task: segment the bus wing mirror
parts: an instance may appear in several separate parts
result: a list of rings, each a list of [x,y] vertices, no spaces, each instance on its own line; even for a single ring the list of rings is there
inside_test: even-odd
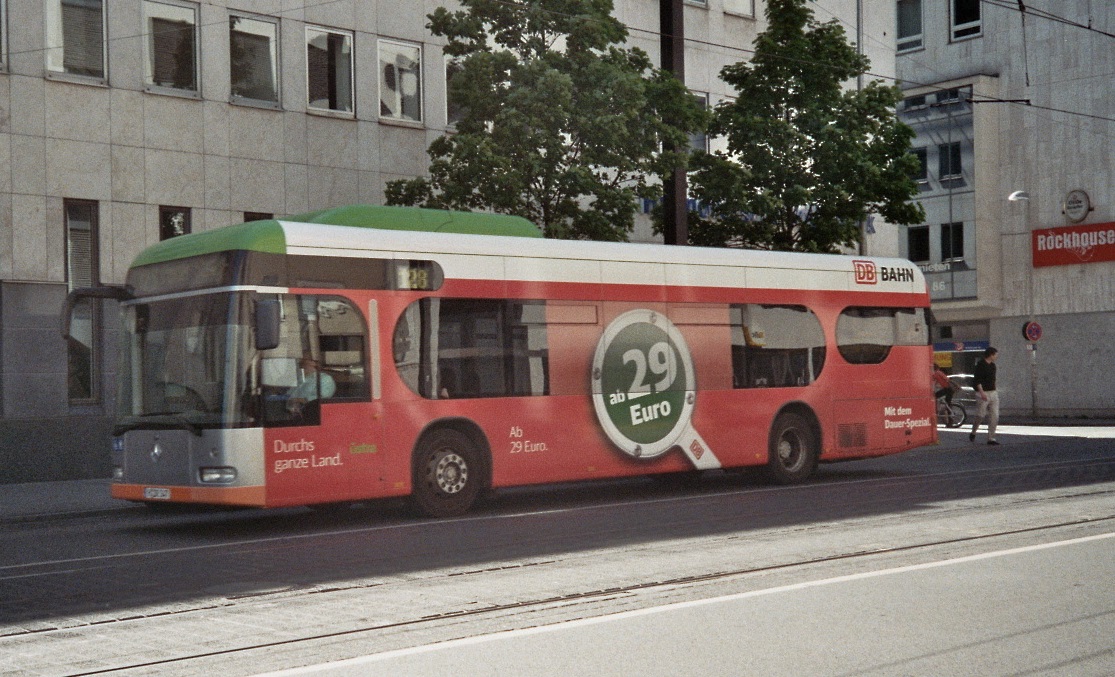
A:
[[[73,309],[80,300],[95,298],[104,299],[112,299],[118,301],[126,301],[135,298],[128,287],[107,285],[105,286],[76,288],[70,291],[65,300],[61,316],[61,336],[68,341],[72,340],[71,328]]]
[[[256,301],[255,316],[255,348],[260,351],[270,350],[279,346],[280,340],[281,307],[279,299],[261,299]]]

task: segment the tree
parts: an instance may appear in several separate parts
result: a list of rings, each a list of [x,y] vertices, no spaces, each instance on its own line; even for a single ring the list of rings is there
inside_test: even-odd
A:
[[[909,152],[913,131],[896,119],[895,106],[902,98],[898,89],[873,81],[857,92],[843,84],[867,71],[870,60],[856,52],[836,20],[817,25],[805,0],[768,0],[766,14],[769,27],[757,37],[752,61],[724,67],[720,77],[736,89],[737,97],[716,107],[709,130],[726,139],[727,149],[695,158],[690,190],[704,211],[690,215],[690,240],[695,244],[831,253],[857,243],[861,222],[874,212],[894,224],[920,223],[925,217],[921,206],[909,201],[918,191],[912,176],[918,160]]]
[[[428,177],[388,182],[387,203],[467,210],[485,209],[525,217],[543,228],[547,237],[625,241],[633,226],[639,198],[655,199],[662,191],[651,178],[685,166],[686,153],[661,150],[686,147],[687,133],[704,126],[705,115],[695,98],[670,73],[654,68],[643,50],[621,47],[628,35],[624,25],[612,17],[612,0],[460,0],[463,10],[454,12],[441,8],[428,17],[431,33],[448,38],[445,53],[454,59],[455,72],[449,83],[449,99],[462,113],[455,132],[435,140],[427,150],[431,160]]]

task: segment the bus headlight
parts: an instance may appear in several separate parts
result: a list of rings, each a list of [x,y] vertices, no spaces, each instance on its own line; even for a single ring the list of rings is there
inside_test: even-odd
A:
[[[204,467],[199,470],[200,481],[203,483],[229,483],[235,480],[237,475],[237,470],[233,467]]]

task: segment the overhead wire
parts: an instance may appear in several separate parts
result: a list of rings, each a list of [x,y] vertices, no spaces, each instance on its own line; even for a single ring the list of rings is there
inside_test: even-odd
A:
[[[1115,38],[1115,33],[1101,30],[1091,25],[1091,12],[1089,8],[1089,24],[1083,24],[1045,10],[1038,9],[1024,4],[1024,0],[978,0],[983,4],[1002,8],[1045,19],[1073,27],[1089,31],[1111,38]]]
[[[1115,122],[1115,117],[1072,110],[1034,103],[1030,98],[1026,104],[1023,99],[1008,101],[981,94],[974,94],[972,101],[977,102],[984,99],[988,103],[1000,103],[1024,106],[1035,111],[1041,111],[1066,115],[1094,121]],[[870,72],[866,74],[884,80],[898,82],[931,92],[943,92],[953,88],[935,83],[923,82]],[[1089,27],[1043,11],[1039,17],[1077,28],[1089,29]],[[1015,0],[980,0],[984,3],[1012,11],[1019,11]],[[1045,85],[1051,85],[1083,79],[1102,78],[1104,73],[1076,78],[1038,83]],[[917,62],[920,68],[932,71],[944,78],[947,76],[929,64],[923,61]],[[821,9],[845,25],[850,25],[847,20],[826,9]],[[890,43],[871,35],[866,36],[880,46],[887,47]],[[1069,124],[1048,118],[1046,119],[1053,124]],[[1111,37],[1115,36],[1103,31],[1093,30],[1102,35]],[[916,58],[911,55],[902,58]]]

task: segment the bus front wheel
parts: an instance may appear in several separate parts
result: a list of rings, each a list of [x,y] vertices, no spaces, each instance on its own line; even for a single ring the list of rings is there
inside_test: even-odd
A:
[[[781,484],[794,484],[804,481],[813,473],[817,466],[818,452],[816,437],[813,429],[806,418],[797,413],[784,413],[777,417],[772,427],[769,443],[769,455],[766,474],[775,482]]]
[[[413,470],[413,499],[420,511],[431,517],[446,517],[460,515],[469,509],[479,494],[482,483],[482,466],[480,454],[468,436],[454,429],[445,428],[434,431],[423,437],[416,451]]]

